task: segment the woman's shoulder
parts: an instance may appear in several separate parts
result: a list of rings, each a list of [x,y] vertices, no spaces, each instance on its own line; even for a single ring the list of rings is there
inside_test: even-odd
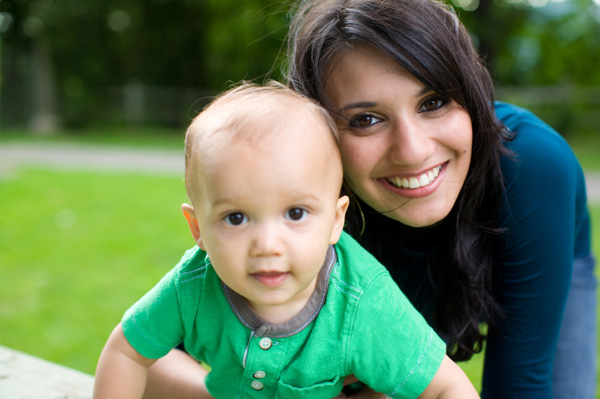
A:
[[[553,173],[567,174],[572,178],[580,171],[579,163],[568,143],[558,132],[530,111],[514,105],[501,102],[495,102],[496,114],[498,118],[515,137],[511,140],[506,142],[505,146],[511,151],[511,155],[504,158],[502,163],[504,176],[509,179],[516,169],[521,177],[527,175],[537,178],[551,177]]]
[[[554,160],[556,156],[571,161],[575,160],[573,152],[565,139],[553,128],[530,111],[515,105],[499,102],[495,102],[496,116],[514,136],[513,140],[507,142],[506,145],[518,158],[522,155],[529,156],[538,156],[542,158],[547,158],[551,156]]]
[[[497,116],[515,136],[505,144],[511,153],[500,160],[505,188],[505,198],[507,202],[503,208],[504,224],[511,220],[515,222],[529,220],[533,222],[532,226],[540,226],[551,214],[558,221],[557,214],[571,214],[574,207],[577,215],[582,216],[585,212],[586,193],[583,171],[575,155],[566,140],[551,127],[529,111],[513,105],[502,103],[496,103]]]

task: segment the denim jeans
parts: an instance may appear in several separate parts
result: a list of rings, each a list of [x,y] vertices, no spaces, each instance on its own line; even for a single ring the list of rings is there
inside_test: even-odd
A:
[[[557,347],[553,370],[553,399],[594,399],[596,394],[597,364],[597,283],[594,273],[594,260],[591,256],[574,260],[573,275],[570,292],[568,297]]]

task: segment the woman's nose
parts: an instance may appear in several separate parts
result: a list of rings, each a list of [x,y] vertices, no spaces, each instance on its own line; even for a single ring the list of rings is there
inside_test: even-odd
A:
[[[253,232],[252,241],[250,247],[250,256],[256,257],[271,256],[280,256],[283,252],[282,238],[280,229],[273,223],[264,223],[255,227],[255,231]]]
[[[435,142],[425,127],[414,118],[405,117],[397,119],[392,126],[392,130],[388,138],[388,151],[391,162],[400,165],[418,165],[423,163],[429,159],[435,152]]]

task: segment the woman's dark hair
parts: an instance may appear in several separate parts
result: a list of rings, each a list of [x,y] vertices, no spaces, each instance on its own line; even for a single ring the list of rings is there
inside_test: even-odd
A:
[[[470,115],[473,133],[472,156],[469,172],[452,211],[446,219],[453,233],[449,256],[449,278],[437,299],[434,320],[435,328],[449,339],[448,353],[454,360],[465,360],[481,350],[485,336],[478,326],[483,319],[489,322],[500,313],[494,297],[494,253],[496,237],[498,232],[496,218],[504,188],[499,157],[507,151],[503,145],[503,139],[509,138],[502,124],[498,122],[493,106],[494,94],[493,82],[479,55],[473,46],[469,35],[451,8],[436,0],[308,0],[301,3],[295,12],[288,40],[288,85],[307,96],[315,99],[334,112],[325,93],[325,87],[330,70],[340,55],[359,45],[369,45],[384,53],[433,91],[459,103]],[[365,234],[385,234],[368,228]],[[377,256],[377,248],[369,248]],[[378,241],[373,237],[369,241]]]

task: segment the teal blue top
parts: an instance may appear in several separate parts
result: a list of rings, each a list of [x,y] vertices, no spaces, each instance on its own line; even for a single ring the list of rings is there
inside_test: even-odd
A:
[[[179,264],[125,314],[122,322],[125,335],[134,348],[149,359],[161,357],[181,342],[192,356],[209,364],[212,369],[206,380],[208,391],[217,398],[228,399],[238,398],[329,399],[341,393],[344,376],[352,374],[378,391],[395,398],[417,398],[428,385],[437,371],[445,354],[445,345],[400,291],[385,268],[363,249],[345,232],[335,248],[331,248],[320,274],[317,287],[307,306],[291,320],[283,324],[269,324],[252,313],[243,299],[221,283],[205,253],[196,247],[187,252]]]
[[[487,346],[484,394],[491,398],[550,398],[553,360],[564,308],[569,291],[574,259],[590,256],[591,246],[590,222],[584,176],[581,166],[565,140],[550,127],[528,111],[508,104],[496,103],[497,115],[510,130],[517,133],[516,139],[506,145],[516,154],[516,160],[502,159],[502,169],[505,180],[507,199],[501,212],[500,227],[508,229],[502,236],[497,254],[499,270],[499,289],[497,298],[508,317],[491,331]],[[511,396],[497,394],[504,391],[511,392]]]
[[[590,222],[586,202],[586,192],[583,172],[574,154],[564,139],[550,127],[528,111],[515,106],[497,102],[496,107],[497,117],[512,131],[517,133],[516,138],[505,145],[514,152],[514,158],[503,157],[501,164],[506,186],[506,195],[497,225],[507,230],[499,238],[495,255],[498,287],[495,297],[506,315],[495,329],[490,329],[487,343],[482,398],[550,398],[553,359],[571,279],[574,259],[590,256]],[[371,220],[379,231],[370,233],[381,250],[378,257],[414,305],[431,322],[437,294],[436,288],[444,279],[444,271],[449,259],[447,247],[450,225],[442,223],[438,226],[418,229],[408,227],[366,208],[367,229]]]

